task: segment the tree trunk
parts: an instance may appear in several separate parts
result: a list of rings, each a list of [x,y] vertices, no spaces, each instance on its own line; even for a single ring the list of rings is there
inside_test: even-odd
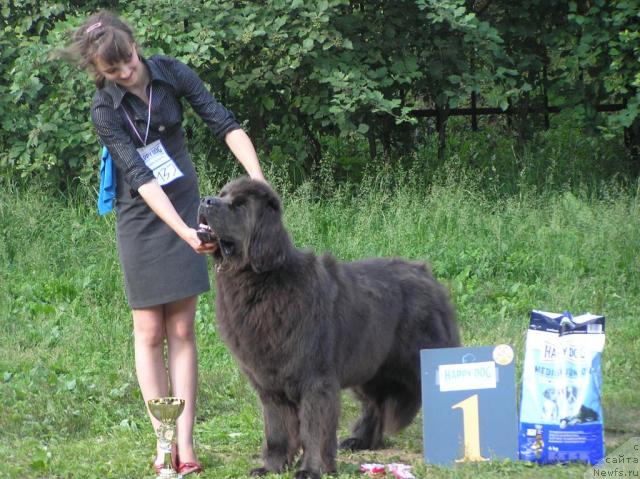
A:
[[[448,117],[448,108],[444,107],[436,106],[436,127],[438,134],[438,159],[440,164],[444,163],[446,156],[446,124]]]
[[[370,158],[373,164],[377,159],[377,147],[375,133],[374,135],[373,129],[370,129],[367,136],[368,137],[369,153]]]
[[[636,117],[630,127],[624,129],[624,142],[628,152],[632,161],[632,167],[634,174],[639,175],[640,173],[640,117]]]

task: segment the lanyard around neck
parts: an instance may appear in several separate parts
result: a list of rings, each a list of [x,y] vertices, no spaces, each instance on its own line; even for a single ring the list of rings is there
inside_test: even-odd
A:
[[[153,91],[151,83],[150,85],[149,99],[148,106],[148,112],[147,123],[144,140],[142,138],[138,132],[137,129],[133,123],[125,108],[123,110],[128,121],[134,132],[142,144],[146,146],[147,142],[150,124],[151,115],[152,95]]]

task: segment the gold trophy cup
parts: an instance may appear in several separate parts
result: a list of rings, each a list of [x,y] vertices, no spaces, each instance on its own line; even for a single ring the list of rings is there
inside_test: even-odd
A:
[[[154,417],[161,423],[156,432],[157,437],[164,456],[163,459],[163,466],[156,479],[178,479],[179,475],[173,467],[172,462],[171,451],[176,429],[176,421],[184,409],[185,400],[173,397],[164,397],[162,398],[152,399],[147,402],[149,410]]]

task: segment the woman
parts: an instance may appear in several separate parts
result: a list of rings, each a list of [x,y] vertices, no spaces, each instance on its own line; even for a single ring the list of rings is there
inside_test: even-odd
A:
[[[249,138],[229,111],[216,101],[193,71],[178,60],[164,56],[142,57],[129,26],[112,13],[102,11],[88,19],[75,33],[73,43],[62,53],[93,74],[97,87],[91,109],[93,124],[101,141],[110,152],[115,168],[118,253],[124,274],[128,302],[132,310],[135,345],[135,364],[138,381],[145,401],[170,394],[185,399],[185,408],[177,423],[177,469],[182,475],[202,471],[194,450],[193,437],[197,382],[197,366],[194,321],[198,295],[209,289],[206,260],[202,254],[212,252],[215,245],[202,243],[195,232],[199,195],[195,171],[186,148],[180,99],[184,98],[219,138],[223,139],[251,177],[264,181],[256,152]],[[167,344],[168,379],[163,357],[165,339]],[[161,466],[162,456],[159,450],[154,466],[158,470]],[[159,423],[150,416],[154,429]]]

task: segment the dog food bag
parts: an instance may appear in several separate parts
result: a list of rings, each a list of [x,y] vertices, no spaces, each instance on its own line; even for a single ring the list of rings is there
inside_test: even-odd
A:
[[[534,310],[531,314],[530,323],[526,338],[519,431],[519,459],[541,463],[587,462],[594,465],[604,457],[603,422],[601,403],[602,376],[601,371],[601,356],[605,343],[604,316],[585,314],[574,318],[567,312],[560,314]]]

